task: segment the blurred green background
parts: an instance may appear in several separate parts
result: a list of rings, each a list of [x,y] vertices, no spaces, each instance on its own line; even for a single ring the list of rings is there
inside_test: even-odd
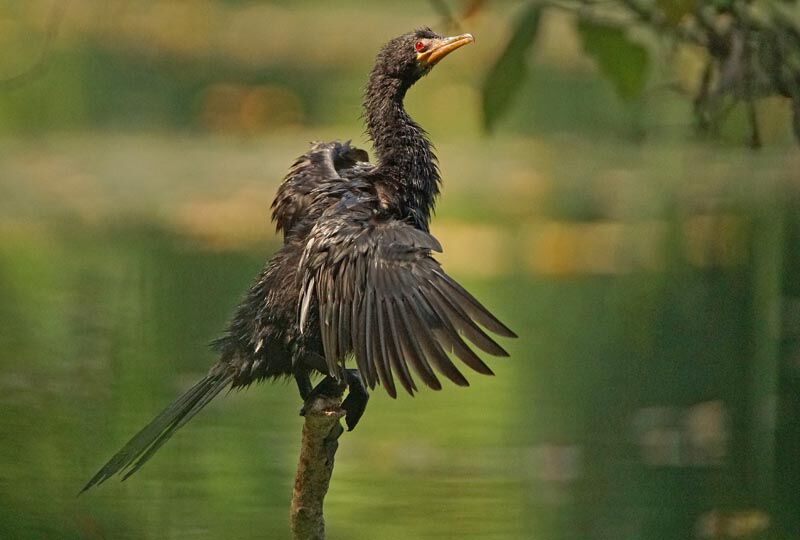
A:
[[[343,436],[325,511],[330,539],[796,539],[800,537],[800,162],[778,101],[763,102],[765,149],[755,154],[742,146],[736,124],[714,144],[692,137],[687,99],[655,89],[636,103],[622,103],[580,47],[570,18],[553,16],[539,32],[539,43],[513,107],[490,137],[481,131],[481,88],[520,11],[516,2],[490,2],[462,24],[478,41],[449,58],[410,92],[406,105],[437,145],[445,187],[431,231],[444,243],[444,266],[522,336],[508,344],[512,358],[492,360],[497,377],[471,376],[473,386],[392,399],[377,390],[358,429]],[[108,456],[205,371],[214,359],[206,344],[219,334],[234,306],[278,241],[267,218],[272,195],[293,160],[315,139],[351,139],[368,149],[360,119],[360,94],[377,48],[389,38],[424,24],[445,31],[436,2],[149,0],[13,0],[0,3],[0,79],[10,80],[46,59],[35,71],[0,88],[0,539],[142,539],[287,538],[289,504],[300,435],[299,399],[293,385],[263,385],[219,399],[172,440],[141,472],[123,484],[113,481],[76,499],[76,493]]]

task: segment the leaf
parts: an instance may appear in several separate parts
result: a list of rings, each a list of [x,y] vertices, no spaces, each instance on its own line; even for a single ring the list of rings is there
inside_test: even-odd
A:
[[[667,21],[673,26],[678,26],[684,18],[686,16],[694,12],[697,6],[697,0],[657,0],[656,3],[663,13]]]
[[[618,96],[624,100],[634,100],[642,95],[646,83],[649,60],[647,51],[643,46],[630,40],[622,28],[590,21],[580,20],[578,29],[582,39],[584,51],[593,58],[601,72],[612,84]]]
[[[525,78],[527,71],[526,59],[528,51],[534,41],[539,26],[541,11],[541,6],[535,2],[531,2],[525,7],[518,20],[508,44],[491,69],[484,83],[482,97],[484,127],[488,131],[492,131],[496,123],[507,111],[513,99]]]

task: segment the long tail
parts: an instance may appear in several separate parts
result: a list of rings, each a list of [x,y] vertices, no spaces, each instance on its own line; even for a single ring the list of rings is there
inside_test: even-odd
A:
[[[140,431],[98,471],[80,492],[82,493],[90,488],[103,482],[116,474],[124,474],[122,480],[126,479],[144,465],[163,444],[181,427],[193,417],[232,381],[233,372],[220,370],[220,372],[212,372],[183,394]]]

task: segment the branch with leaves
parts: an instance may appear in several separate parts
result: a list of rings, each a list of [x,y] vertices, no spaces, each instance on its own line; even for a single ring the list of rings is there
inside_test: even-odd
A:
[[[612,84],[619,97],[627,101],[641,99],[647,85],[652,51],[633,37],[633,29],[648,31],[656,37],[673,45],[687,44],[704,48],[706,55],[706,65],[693,96],[695,124],[701,132],[715,133],[734,107],[742,103],[746,106],[750,125],[749,145],[755,148],[761,145],[756,104],[757,99],[770,96],[781,96],[792,101],[794,134],[800,142],[800,5],[797,0],[775,0],[756,3],[745,0],[532,0],[521,9],[509,41],[490,72],[483,90],[484,125],[489,132],[507,112],[525,77],[527,69],[526,56],[535,44],[543,12],[554,9],[572,12],[577,20],[577,29],[584,49],[596,62],[600,71]]]

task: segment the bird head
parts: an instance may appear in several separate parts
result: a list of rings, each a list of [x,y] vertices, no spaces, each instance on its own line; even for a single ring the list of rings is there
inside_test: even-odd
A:
[[[378,54],[375,67],[385,76],[400,79],[410,85],[426,74],[440,61],[446,56],[457,49],[474,41],[474,37],[470,33],[447,37],[438,35],[429,28],[422,28],[413,32],[394,38],[385,45]]]

